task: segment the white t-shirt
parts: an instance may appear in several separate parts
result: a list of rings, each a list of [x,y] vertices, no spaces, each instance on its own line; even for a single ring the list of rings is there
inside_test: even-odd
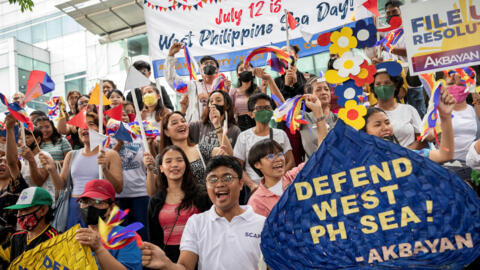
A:
[[[267,189],[276,195],[281,196],[283,195],[282,182],[282,180],[279,181],[273,186]]]
[[[412,105],[398,103],[396,108],[391,111],[385,111],[389,118],[390,122],[393,127],[393,131],[395,136],[398,140],[401,146],[406,147],[413,143],[415,140],[415,133],[421,133],[422,127],[422,122],[420,117],[416,109]]]
[[[230,222],[225,218],[218,215],[215,210],[215,206],[212,206],[210,210],[203,213],[194,215],[189,218],[184,229],[180,245],[180,250],[193,252],[198,255],[198,270],[211,269],[224,269],[233,270],[256,269],[261,253],[260,249],[261,233],[266,217],[256,214],[250,206],[240,206],[246,211],[240,215],[234,217]]]
[[[253,145],[259,141],[269,138],[269,135],[263,136],[257,136],[254,132],[254,127],[240,133],[237,139],[234,149],[234,157],[244,161],[247,174],[252,180],[258,184],[260,182],[261,178],[251,167],[248,162],[248,154]],[[272,128],[273,132],[273,140],[281,145],[285,153],[291,150],[291,146],[287,134],[283,130]]]
[[[22,158],[20,161],[21,163],[21,173],[28,186],[33,187],[38,186],[36,185],[35,185],[31,177],[30,169],[30,165],[28,161]],[[52,197],[52,199],[55,205],[55,188],[52,181],[52,180],[49,174],[46,180],[41,187],[49,192],[49,193]],[[35,161],[37,165],[37,168],[42,168],[41,161],[40,163],[39,157],[39,153],[41,153],[42,153],[51,158],[51,155],[47,152],[43,151],[40,151],[40,152],[34,156]]]
[[[477,128],[476,115],[473,107],[468,104],[466,109],[461,111],[453,111],[452,114],[453,114],[452,123],[454,134],[454,159],[466,160],[466,156],[470,146],[476,139]]]
[[[146,170],[143,163],[144,148],[141,139],[137,138],[132,142],[127,142],[125,141],[120,150],[119,153],[122,162],[123,176],[123,191],[115,197],[119,198],[132,198],[136,197],[147,196],[146,189]],[[110,148],[113,149],[117,143],[116,139],[112,139],[112,143],[110,144]]]
[[[471,167],[471,168],[476,170],[480,170],[480,156],[475,149],[475,143],[472,143],[469,148],[468,152],[466,156],[466,162],[467,166]]]

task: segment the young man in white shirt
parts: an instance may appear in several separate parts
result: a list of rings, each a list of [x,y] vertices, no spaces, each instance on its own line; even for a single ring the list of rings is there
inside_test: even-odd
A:
[[[176,74],[176,63],[175,55],[183,48],[184,44],[179,42],[174,42],[169,49],[168,56],[165,62],[164,76],[170,86],[174,89],[174,83],[178,84],[181,82],[187,83],[187,91],[179,104],[186,103],[186,112],[183,107],[181,112],[185,113],[185,118],[189,124],[200,120],[202,112],[207,104],[209,93],[215,89],[212,89],[214,81],[217,77],[220,68],[219,63],[216,59],[211,56],[205,56],[200,59],[200,72],[202,78],[195,81],[194,80],[186,81]],[[231,85],[231,81],[227,79],[225,82],[225,87],[228,93]]]
[[[231,270],[256,269],[260,256],[260,239],[265,219],[264,217],[254,213],[250,206],[240,206],[238,201],[243,184],[241,167],[234,157],[226,156],[216,156],[211,159],[207,166],[206,186],[209,197],[214,204],[209,211],[194,215],[188,220],[182,236],[180,247],[180,256],[176,264],[169,260],[160,248],[150,243],[145,242],[142,248],[142,262],[144,266],[153,269],[165,269],[169,270],[182,269],[193,270],[198,262],[198,269],[227,269]]]
[[[245,168],[246,174],[244,178],[248,187],[252,190],[257,188],[261,178],[253,169],[248,162],[248,154],[253,145],[257,142],[268,138],[272,139],[281,145],[284,151],[286,164],[285,169],[287,171],[295,167],[295,162],[292,151],[291,145],[286,133],[282,130],[269,127],[269,122],[273,115],[273,101],[269,96],[263,93],[259,93],[251,96],[248,100],[247,104],[250,116],[255,119],[256,126],[240,133],[237,139],[234,149],[234,156],[240,161],[241,165]]]

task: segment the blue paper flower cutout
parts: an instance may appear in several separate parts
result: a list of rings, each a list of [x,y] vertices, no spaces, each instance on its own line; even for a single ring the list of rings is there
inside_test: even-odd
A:
[[[376,41],[376,36],[377,30],[374,24],[368,24],[368,26],[364,20],[359,20],[356,24],[354,31],[354,35],[357,39],[357,48],[361,48],[370,47],[374,46],[377,40]]]
[[[351,100],[355,100],[358,104],[359,100],[358,96],[362,95],[363,91],[364,90],[360,87],[356,86],[353,80],[348,80],[342,84],[337,86],[334,91],[335,95],[338,96],[337,104],[341,107],[345,106],[346,101]]]

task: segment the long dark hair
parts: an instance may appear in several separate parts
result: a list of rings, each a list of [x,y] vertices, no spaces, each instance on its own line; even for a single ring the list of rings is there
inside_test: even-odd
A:
[[[258,91],[259,91],[258,87],[253,79],[252,82],[250,86],[246,91],[245,93],[247,97],[251,96],[254,93]],[[238,77],[239,77],[238,68],[245,62],[241,61],[240,61],[236,68],[237,76]],[[242,83],[239,79],[237,85],[238,88],[242,86]],[[249,66],[253,68],[253,67],[249,62]]]
[[[107,95],[106,94],[107,99],[111,99],[110,98],[113,93],[115,93],[121,96],[123,101],[125,102],[125,98],[123,94],[120,90],[116,89],[111,89],[113,90],[109,91]],[[112,108],[110,105],[106,105],[108,106],[105,106],[105,110],[108,110]]]
[[[365,121],[365,125],[362,127],[361,131],[367,133],[367,125],[370,117],[375,114],[378,113],[382,113],[388,116],[384,110],[380,108],[376,107],[369,107],[365,116],[363,117]],[[400,144],[398,140],[395,135],[392,135],[392,141],[397,144]]]
[[[219,112],[224,114],[225,110],[228,114],[228,124],[236,124],[236,121],[234,117],[234,109],[233,102],[230,97],[229,94],[224,91],[220,90],[215,90],[210,93],[209,96],[207,103],[208,104],[210,103],[210,97],[215,93],[220,93],[223,95],[224,101],[224,112]],[[206,105],[202,114],[202,123],[205,124],[210,123],[209,115],[209,111],[210,109],[208,105]]]
[[[159,152],[163,151],[166,147],[173,145],[171,138],[166,135],[165,130],[168,130],[168,125],[169,119],[172,115],[177,114],[181,116],[185,119],[185,115],[182,113],[178,111],[168,113],[164,118],[163,116],[161,128],[161,132],[159,146]],[[191,141],[189,137],[188,136],[187,141],[189,146],[193,146],[196,144]]]
[[[159,94],[160,96],[160,97],[157,101],[157,103],[154,110],[155,112],[155,120],[158,122],[160,122],[162,117],[165,113],[166,108],[163,103],[163,101],[161,97],[161,93],[159,89],[155,86],[151,85],[150,86],[146,86],[145,88],[150,87],[154,89],[158,96]],[[144,103],[144,109],[146,109],[146,105]],[[142,98],[143,96],[143,91],[144,87],[142,90]]]
[[[194,180],[191,170],[189,162],[186,155],[183,150],[179,147],[174,145],[169,146],[164,148],[156,158],[156,165],[157,169],[162,164],[164,155],[170,151],[176,151],[180,153],[185,163],[185,171],[183,175],[181,187],[182,191],[185,193],[181,203],[177,208],[178,214],[183,209],[187,209],[193,206],[196,197],[200,194],[201,190]],[[161,172],[159,177],[160,181],[160,191],[167,192],[168,185],[168,181],[166,175]]]
[[[35,126],[37,126],[39,122],[44,121],[48,121],[51,126],[52,130],[52,134],[49,139],[51,140],[54,145],[62,142],[62,137],[56,128],[52,120],[51,120],[46,116],[40,116],[35,119]],[[43,135],[42,138],[42,143],[40,144],[43,144]]]

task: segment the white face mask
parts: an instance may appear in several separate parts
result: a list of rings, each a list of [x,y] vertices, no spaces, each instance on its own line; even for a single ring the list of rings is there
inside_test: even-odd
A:
[[[6,152],[6,144],[0,144],[0,151],[5,152]]]

